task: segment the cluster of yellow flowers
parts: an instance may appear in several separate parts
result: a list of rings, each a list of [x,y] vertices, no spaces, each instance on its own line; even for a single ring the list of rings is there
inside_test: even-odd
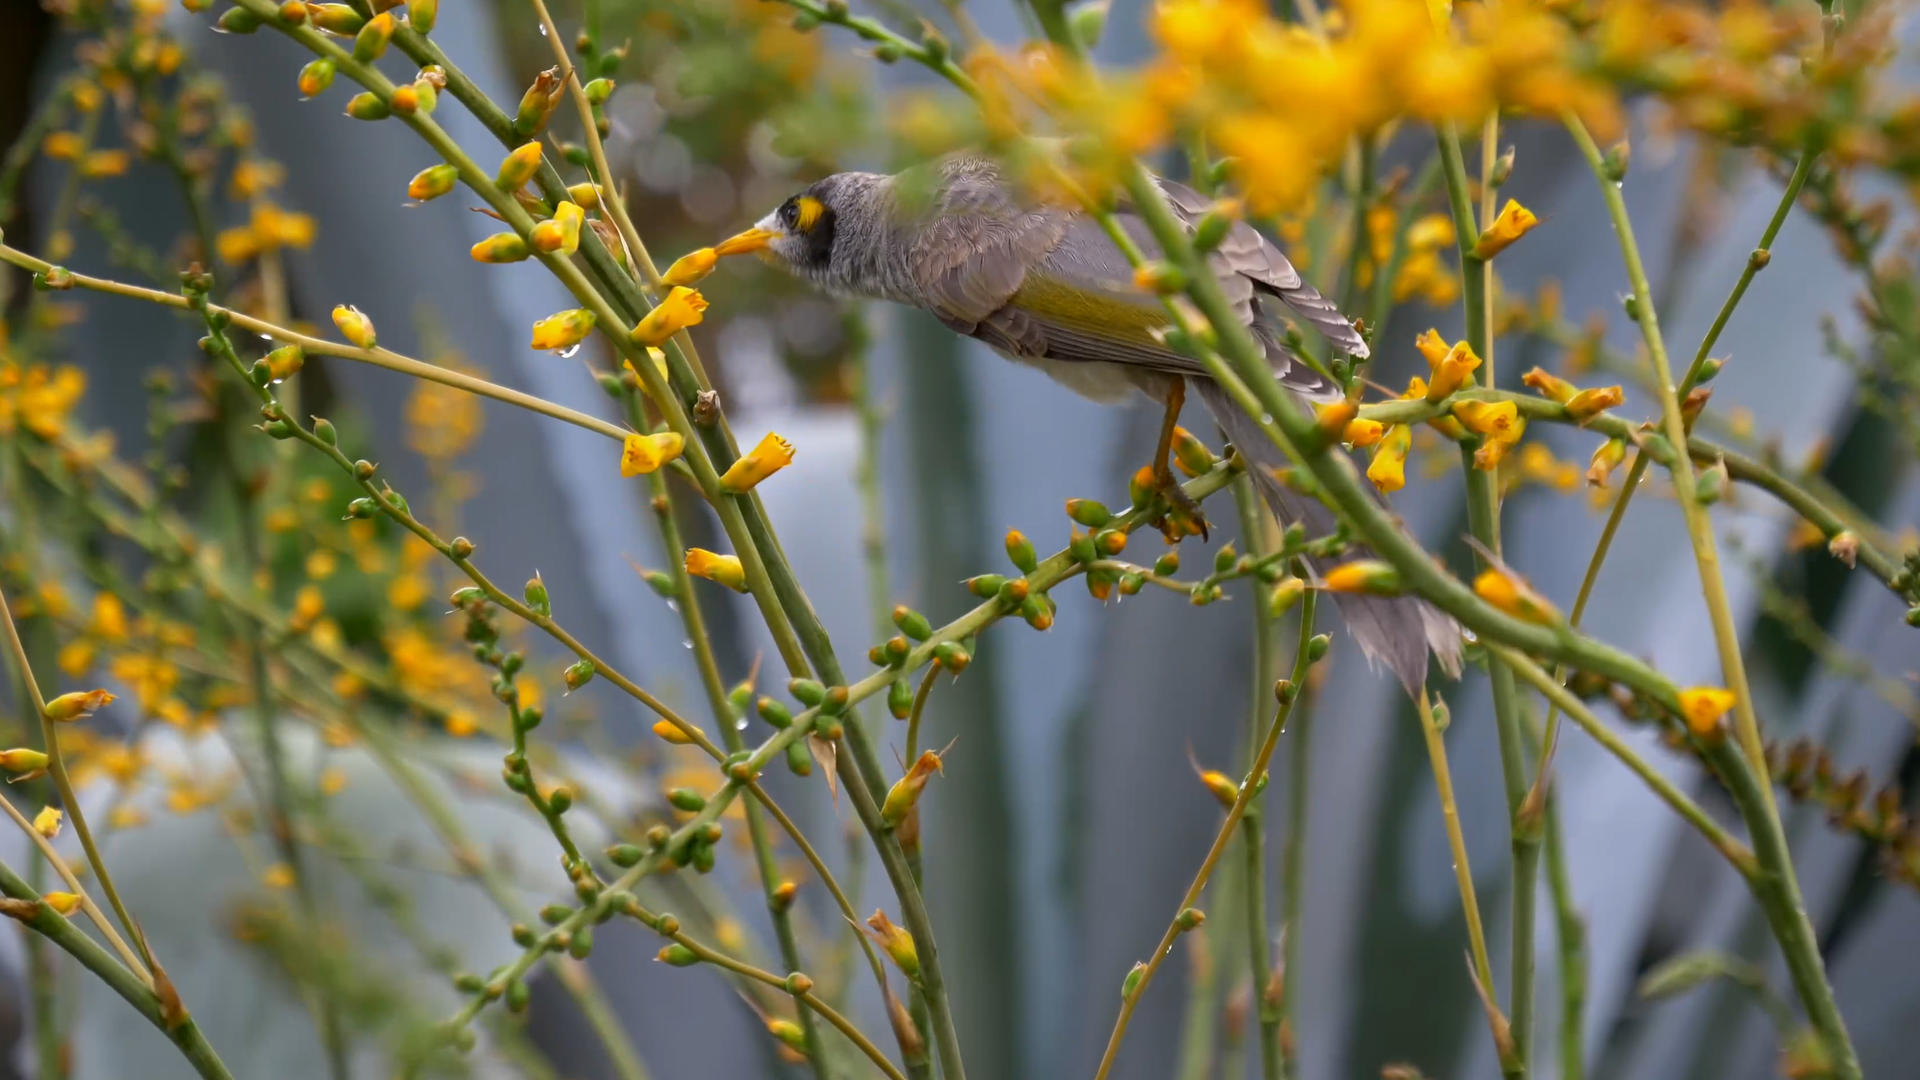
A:
[[[39,438],[49,440],[59,437],[65,429],[68,418],[85,392],[87,379],[78,368],[65,365],[54,367],[43,364],[22,365],[10,360],[0,360],[0,436],[11,436],[20,427]]]

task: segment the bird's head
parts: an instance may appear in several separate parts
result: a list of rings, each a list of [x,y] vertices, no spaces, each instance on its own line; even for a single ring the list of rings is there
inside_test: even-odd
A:
[[[872,196],[878,176],[861,173],[839,173],[823,178],[788,199],[750,228],[720,243],[715,250],[721,255],[756,253],[770,262],[825,287],[835,287],[834,258],[837,242],[843,242],[848,233],[865,230],[877,214]]]

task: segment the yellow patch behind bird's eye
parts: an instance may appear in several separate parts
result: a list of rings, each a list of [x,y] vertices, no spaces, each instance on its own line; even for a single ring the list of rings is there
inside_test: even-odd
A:
[[[820,200],[811,196],[800,196],[796,202],[796,227],[803,232],[811,231],[825,212],[826,207]]]

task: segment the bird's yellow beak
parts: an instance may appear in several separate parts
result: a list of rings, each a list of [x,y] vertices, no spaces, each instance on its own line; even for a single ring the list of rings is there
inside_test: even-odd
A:
[[[716,246],[714,250],[718,256],[745,254],[763,251],[778,234],[766,229],[752,228],[726,239]]]

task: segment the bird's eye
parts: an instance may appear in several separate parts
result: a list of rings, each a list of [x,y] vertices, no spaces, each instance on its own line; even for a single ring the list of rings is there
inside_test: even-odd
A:
[[[779,209],[778,216],[781,223],[790,229],[796,225],[798,217],[797,199],[788,199]]]

